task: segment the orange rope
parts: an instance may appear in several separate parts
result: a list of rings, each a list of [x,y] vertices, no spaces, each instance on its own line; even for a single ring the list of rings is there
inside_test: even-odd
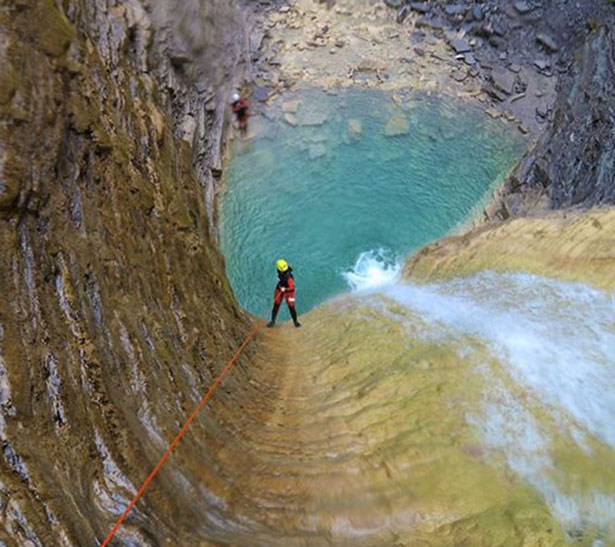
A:
[[[219,385],[224,377],[230,370],[248,343],[262,326],[262,323],[256,323],[252,329],[227,363],[193,412],[188,418],[179,432],[170,444],[168,448],[141,486],[138,491],[100,547],[106,547],[110,542],[131,510],[142,496],[147,488],[164,464],[174,449],[187,431],[190,425],[198,413],[205,405]]]

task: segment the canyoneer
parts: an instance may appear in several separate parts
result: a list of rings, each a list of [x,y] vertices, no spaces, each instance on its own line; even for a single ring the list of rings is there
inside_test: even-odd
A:
[[[249,114],[248,113],[249,103],[247,99],[241,99],[239,92],[234,92],[232,96],[232,111],[236,116],[240,132],[243,137],[245,137],[247,133],[247,127]]]
[[[300,327],[301,325],[298,321],[295,306],[295,287],[294,278],[292,272],[292,268],[285,260],[281,259],[276,261],[276,266],[278,277],[278,282],[275,289],[274,296],[274,303],[272,311],[271,321],[267,325],[267,327],[274,327],[278,312],[283,299],[285,299],[295,327]]]

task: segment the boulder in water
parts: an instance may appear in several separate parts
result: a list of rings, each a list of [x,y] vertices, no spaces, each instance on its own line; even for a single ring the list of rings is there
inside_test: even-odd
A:
[[[311,111],[305,112],[300,121],[301,125],[306,126],[318,126],[322,125],[326,122],[328,117],[326,112]]]
[[[284,113],[284,118],[287,123],[292,126],[296,126],[298,125],[298,121],[295,115],[291,113]]]
[[[300,107],[301,103],[301,101],[297,100],[290,100],[283,103],[282,102],[281,108],[284,113],[296,114],[298,111]]]
[[[348,122],[348,132],[354,135],[358,135],[362,133],[362,124],[360,119],[349,119]]]
[[[384,133],[387,137],[391,137],[405,135],[409,133],[409,124],[407,118],[404,113],[400,112],[393,116],[385,126]]]
[[[325,145],[320,143],[310,145],[309,150],[309,156],[311,160],[317,159],[322,157],[326,155],[327,151]]]

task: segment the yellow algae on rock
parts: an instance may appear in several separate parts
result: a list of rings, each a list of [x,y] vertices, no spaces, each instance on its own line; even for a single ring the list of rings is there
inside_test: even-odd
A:
[[[598,288],[610,290],[615,289],[615,208],[589,210],[585,212],[560,212],[548,214],[540,218],[519,218],[495,225],[485,225],[458,236],[449,237],[427,246],[413,256],[404,266],[404,278],[419,280],[463,276],[487,269],[500,272],[511,271],[523,271],[569,281],[578,281],[588,283]]]
[[[506,465],[490,453],[466,415],[478,409],[488,388],[476,366],[492,358],[480,343],[468,337],[451,343],[429,342],[418,334],[428,326],[406,309],[385,300],[374,307],[359,304],[351,298],[320,307],[307,315],[301,331],[284,328],[265,334],[281,365],[279,396],[284,403],[268,418],[269,447],[265,454],[254,456],[259,462],[250,488],[286,492],[292,502],[281,511],[270,510],[260,515],[272,529],[278,526],[298,534],[316,534],[308,545],[317,545],[316,537],[328,537],[333,544],[374,545],[564,545],[562,532],[539,493],[507,470]]]
[[[36,15],[35,16],[39,26],[39,34],[37,38],[39,45],[43,51],[52,56],[58,57],[65,53],[71,42],[75,39],[76,33],[74,28],[54,4],[52,0],[39,0],[37,3]]]

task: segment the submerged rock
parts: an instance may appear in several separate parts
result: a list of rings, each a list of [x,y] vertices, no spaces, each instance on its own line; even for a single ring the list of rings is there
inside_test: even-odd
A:
[[[286,101],[282,103],[281,108],[283,113],[285,113],[296,114],[299,110],[301,104],[301,100],[289,100],[291,101]]]
[[[309,150],[309,156],[312,160],[320,158],[326,155],[327,151],[325,145],[321,143],[318,143],[310,145]]]
[[[348,130],[351,134],[358,135],[362,133],[362,124],[360,119],[349,119],[348,122]]]
[[[297,118],[294,114],[290,113],[285,113],[284,115],[284,119],[289,125],[294,126],[298,126],[299,122]]]
[[[406,116],[403,112],[399,112],[389,119],[384,129],[384,134],[388,137],[392,137],[405,135],[409,133],[409,125],[408,120]]]

